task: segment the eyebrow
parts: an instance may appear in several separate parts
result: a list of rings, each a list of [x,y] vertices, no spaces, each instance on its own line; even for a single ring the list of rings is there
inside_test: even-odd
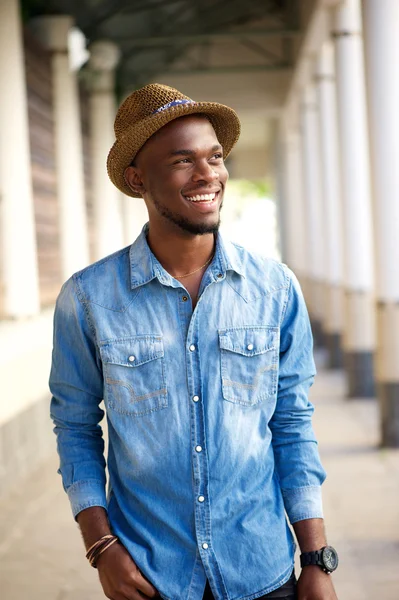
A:
[[[179,155],[188,156],[195,154],[195,151],[188,149],[181,149],[170,152],[169,156],[175,156]],[[219,144],[215,145],[211,148],[212,153],[217,151],[222,150],[222,146]]]

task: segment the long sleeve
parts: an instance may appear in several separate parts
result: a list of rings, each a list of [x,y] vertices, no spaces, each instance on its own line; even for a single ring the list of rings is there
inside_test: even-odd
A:
[[[290,279],[290,285],[280,330],[280,360],[278,393],[276,409],[270,424],[272,432],[272,442],[274,451],[276,470],[279,478],[286,511],[291,523],[305,519],[323,517],[321,487],[326,474],[320,461],[317,444],[311,421],[314,408],[308,397],[309,388],[313,383],[316,372],[313,356],[313,341],[309,319],[304,299],[298,282],[294,274],[287,268]]]
[[[58,472],[62,477],[63,486],[68,495],[74,517],[82,510],[91,506],[100,506],[107,507],[105,488],[106,483],[104,449],[104,442],[100,423],[105,413],[99,406],[103,397],[103,380],[100,361],[94,341],[94,333],[78,287],[78,282],[74,276],[65,282],[57,299],[54,316],[52,364],[49,381],[50,390],[52,394],[50,410],[50,414],[55,426],[54,431],[57,437],[57,449],[60,459],[60,465]]]

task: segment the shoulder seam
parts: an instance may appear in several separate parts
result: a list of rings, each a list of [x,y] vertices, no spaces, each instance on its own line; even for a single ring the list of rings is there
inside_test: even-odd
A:
[[[88,303],[84,297],[83,292],[81,288],[78,275],[75,274],[71,277],[74,285],[76,295],[83,309],[86,316],[87,321],[93,337],[93,339],[97,341],[97,338],[95,330],[94,325],[91,319],[88,307]]]
[[[287,267],[284,263],[280,263],[280,265],[285,275],[285,279],[287,283],[287,285],[285,286],[287,290],[285,299],[282,311],[280,323],[280,327],[281,327],[286,313],[288,302],[288,300],[290,293],[292,285],[292,278],[287,271]]]
[[[93,263],[88,265],[82,269],[74,273],[73,275],[79,277],[85,273],[91,270],[101,266],[105,263],[118,258],[125,253],[129,252],[131,244],[120,249],[113,253],[104,257]]]

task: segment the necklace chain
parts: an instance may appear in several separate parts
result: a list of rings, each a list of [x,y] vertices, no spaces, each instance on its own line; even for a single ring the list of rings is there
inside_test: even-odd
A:
[[[178,279],[187,277],[199,271],[210,263],[214,256],[214,254],[212,254],[212,255],[205,264],[193,271],[184,275],[180,275],[180,276],[175,275],[174,278]]]

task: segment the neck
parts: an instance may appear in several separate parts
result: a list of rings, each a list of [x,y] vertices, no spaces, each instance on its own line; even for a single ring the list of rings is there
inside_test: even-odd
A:
[[[183,231],[181,233],[166,230],[158,227],[150,222],[149,230],[147,236],[147,242],[153,253],[165,269],[173,276],[183,275],[192,271],[202,266],[213,255],[215,244],[215,239],[213,233],[198,235],[187,233]]]

